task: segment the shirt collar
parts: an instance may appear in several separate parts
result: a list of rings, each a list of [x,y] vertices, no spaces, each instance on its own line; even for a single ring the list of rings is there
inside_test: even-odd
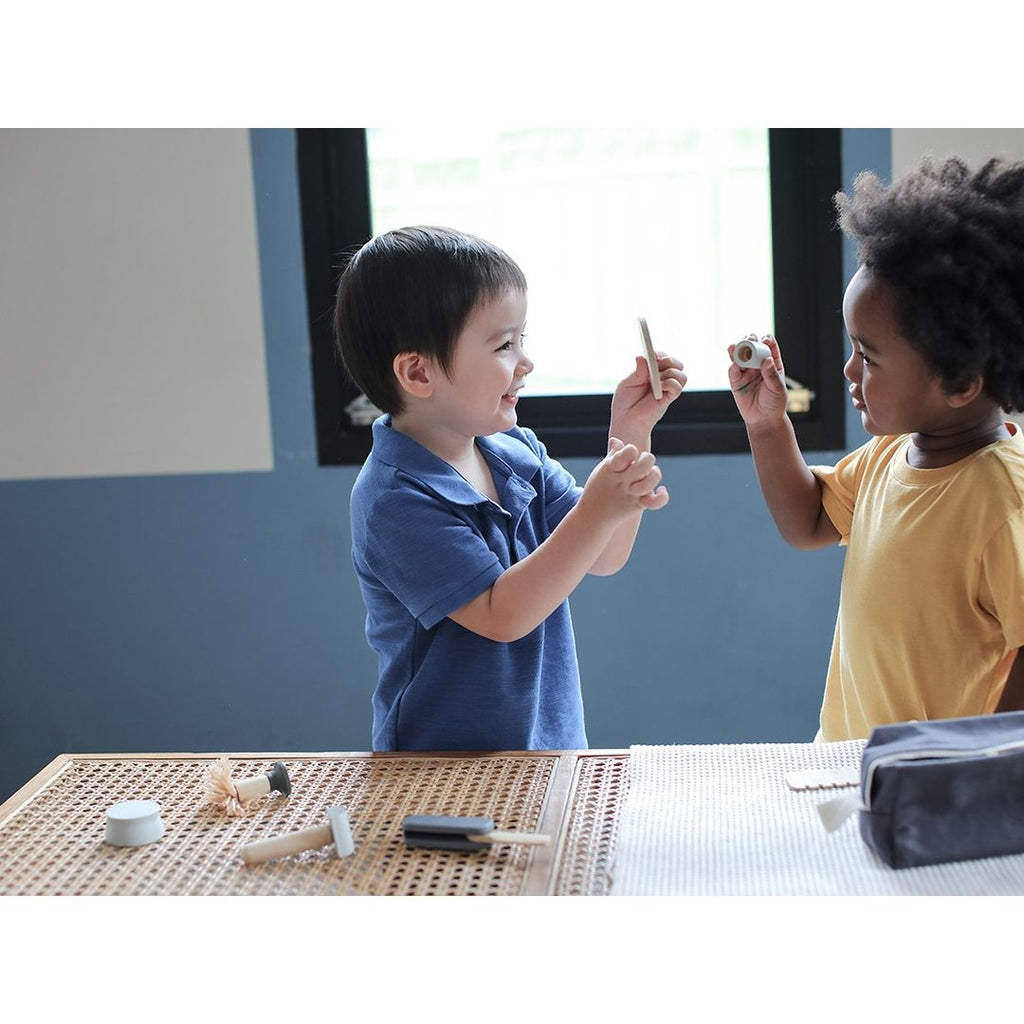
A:
[[[372,457],[418,480],[445,500],[460,505],[475,506],[486,500],[451,466],[416,441],[393,428],[390,415],[383,415],[372,423]],[[510,432],[477,438],[477,442],[491,466],[506,478],[518,477],[528,482],[541,467],[540,458],[528,445]]]

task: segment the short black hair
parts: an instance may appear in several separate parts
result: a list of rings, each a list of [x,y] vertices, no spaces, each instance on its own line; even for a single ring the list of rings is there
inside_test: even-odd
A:
[[[979,375],[984,381],[984,393],[1007,412],[1024,410],[1024,163],[992,158],[973,173],[962,159],[954,156],[938,164],[929,155],[917,167],[888,186],[868,171],[855,179],[852,198],[841,191],[834,196],[840,228],[857,243],[860,263],[895,290],[903,333],[938,374],[949,393],[960,390]]]
[[[403,410],[403,396],[393,369],[394,358],[402,352],[414,352],[435,358],[447,374],[455,343],[469,315],[482,302],[502,297],[510,288],[526,294],[526,279],[518,265],[500,248],[476,236],[445,227],[413,226],[389,231],[371,239],[354,254],[340,277],[335,308],[335,333],[338,353],[354,382],[383,413],[397,414]]]

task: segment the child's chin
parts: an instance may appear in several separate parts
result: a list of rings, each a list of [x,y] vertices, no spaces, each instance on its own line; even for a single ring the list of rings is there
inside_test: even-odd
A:
[[[490,429],[486,433],[497,433],[507,431],[518,424],[517,416],[514,409],[510,410],[504,409],[492,419]]]

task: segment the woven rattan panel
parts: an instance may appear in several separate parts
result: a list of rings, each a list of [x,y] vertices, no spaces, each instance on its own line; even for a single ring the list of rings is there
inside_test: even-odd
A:
[[[150,895],[218,894],[519,895],[533,847],[509,844],[489,846],[482,854],[405,848],[400,825],[406,814],[449,814],[492,818],[502,830],[536,832],[558,756],[494,756],[484,758],[283,757],[293,784],[289,798],[275,793],[259,799],[240,817],[230,817],[204,801],[204,782],[213,757],[73,759],[0,827],[0,895],[115,894]],[[248,842],[326,824],[326,807],[341,804],[348,809],[356,851],[341,860],[330,846],[247,868],[237,853]],[[158,841],[142,847],[120,848],[105,844],[105,810],[116,802],[138,799],[158,800],[166,834]],[[273,760],[231,759],[231,778],[243,779],[271,770]]]
[[[618,828],[619,812],[627,794],[629,757],[625,755],[594,755],[580,758],[577,765],[576,785],[565,831],[563,855],[559,865],[554,891],[555,895],[608,895],[611,881],[609,870]]]

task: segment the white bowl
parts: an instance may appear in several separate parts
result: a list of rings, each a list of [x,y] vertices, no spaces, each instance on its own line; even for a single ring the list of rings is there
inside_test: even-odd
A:
[[[113,846],[130,847],[145,845],[161,838],[164,833],[164,826],[160,816],[161,804],[152,800],[128,800],[113,805],[106,811],[106,828],[105,841]]]

